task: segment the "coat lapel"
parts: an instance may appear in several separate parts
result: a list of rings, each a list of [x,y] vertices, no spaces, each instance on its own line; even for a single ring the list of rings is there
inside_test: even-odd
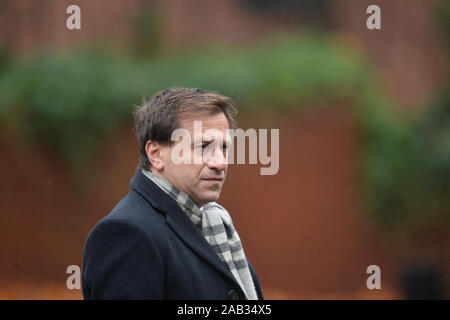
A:
[[[207,262],[229,278],[239,287],[233,276],[226,266],[220,259],[214,250],[209,244],[195,225],[190,220],[185,213],[169,195],[162,190],[141,172],[137,170],[135,175],[130,182],[131,188],[147,199],[154,208],[166,216],[166,220],[171,229],[176,233],[181,240]]]

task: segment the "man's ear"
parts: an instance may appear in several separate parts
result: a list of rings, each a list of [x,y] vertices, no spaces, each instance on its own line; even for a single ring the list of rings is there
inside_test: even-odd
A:
[[[153,167],[159,171],[162,171],[164,168],[164,162],[162,156],[161,158],[162,152],[162,146],[158,143],[150,140],[146,142],[145,149],[148,158],[150,162],[152,167]]]

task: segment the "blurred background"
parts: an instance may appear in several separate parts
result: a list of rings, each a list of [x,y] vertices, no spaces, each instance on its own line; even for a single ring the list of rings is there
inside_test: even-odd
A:
[[[138,161],[137,143],[133,132],[132,107],[157,91],[174,85],[209,89],[230,96],[238,103],[240,128],[280,128],[280,171],[274,176],[260,176],[259,165],[231,165],[220,203],[230,211],[248,257],[258,273],[266,299],[401,299],[450,298],[450,105],[449,89],[450,1],[441,0],[354,1],[348,0],[153,0],[70,0],[0,0],[0,299],[82,299],[82,290],[68,290],[66,268],[70,265],[81,266],[84,241],[89,231],[127,192]],[[381,30],[368,30],[366,8],[373,3],[381,7]],[[81,30],[68,30],[66,8],[73,3],[81,8]],[[369,290],[366,285],[368,265],[378,265],[381,270],[381,290]]]

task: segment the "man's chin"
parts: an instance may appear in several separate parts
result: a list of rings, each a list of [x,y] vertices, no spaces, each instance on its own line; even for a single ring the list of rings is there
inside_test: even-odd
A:
[[[210,192],[207,192],[203,195],[202,196],[201,202],[202,204],[203,205],[210,202],[216,202],[220,197],[220,192],[214,191],[215,192],[208,191]]]

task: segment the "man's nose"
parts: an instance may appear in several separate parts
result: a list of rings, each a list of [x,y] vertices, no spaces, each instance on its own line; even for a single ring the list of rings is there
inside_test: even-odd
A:
[[[207,166],[211,169],[215,169],[220,171],[224,171],[226,169],[227,165],[227,159],[223,151],[220,147],[215,147],[211,152],[206,162]]]

